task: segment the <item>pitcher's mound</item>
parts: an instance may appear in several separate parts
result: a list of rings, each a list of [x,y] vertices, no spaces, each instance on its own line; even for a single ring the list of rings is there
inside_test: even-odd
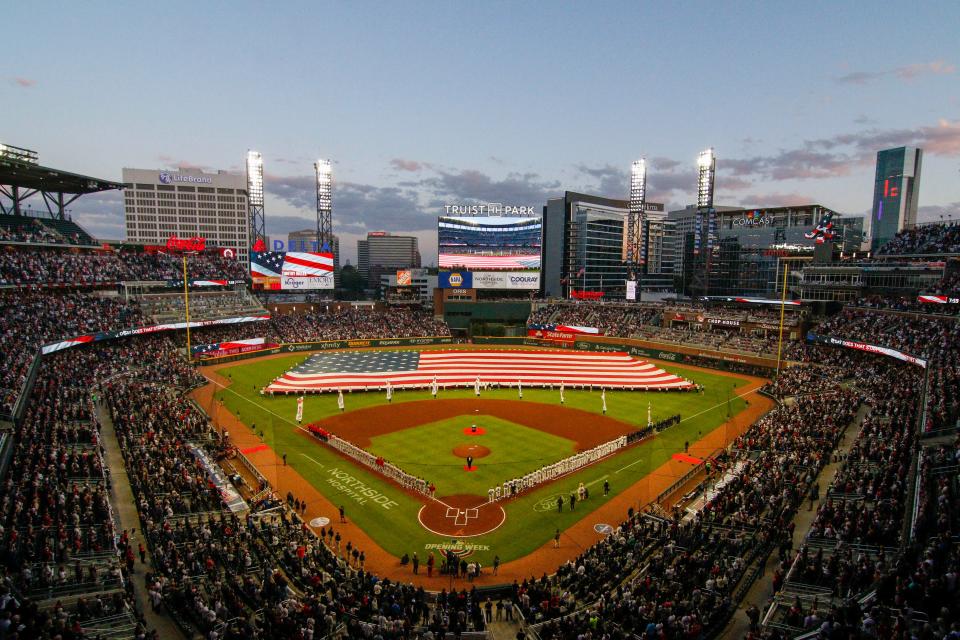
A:
[[[455,447],[452,451],[453,455],[463,459],[469,456],[475,459],[485,457],[490,454],[490,450],[486,446],[471,444],[462,444]]]

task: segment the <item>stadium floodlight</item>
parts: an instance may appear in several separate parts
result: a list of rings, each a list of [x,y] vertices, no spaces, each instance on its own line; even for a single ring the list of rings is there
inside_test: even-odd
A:
[[[332,163],[330,159],[319,159],[314,165],[316,177],[316,202],[317,224],[317,245],[320,249],[326,244],[332,248],[333,244],[332,215]]]
[[[249,218],[249,241],[251,246],[255,246],[259,240],[266,241],[265,227],[263,161],[261,153],[256,151],[248,150],[246,159]]]
[[[629,205],[629,210],[627,224],[627,262],[630,267],[636,264],[645,264],[644,232],[645,220],[645,212],[646,166],[645,157],[633,162],[631,168],[631,175]]]
[[[714,194],[716,160],[713,148],[709,148],[699,153],[697,164],[698,166],[698,208],[708,209],[712,207]]]
[[[248,151],[246,164],[247,172],[248,200],[250,204],[262,206],[264,204],[263,187],[263,163],[262,156],[259,152],[253,151]]]
[[[37,152],[29,149],[21,148],[16,146],[0,143],[0,158],[11,160],[18,162],[34,165],[38,165],[38,156]]]

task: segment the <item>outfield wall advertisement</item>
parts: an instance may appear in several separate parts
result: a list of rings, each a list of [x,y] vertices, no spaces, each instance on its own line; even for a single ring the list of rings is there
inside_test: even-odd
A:
[[[517,345],[560,348],[575,348],[579,350],[600,351],[623,351],[633,356],[703,366],[705,361],[712,361],[754,366],[773,369],[777,366],[777,359],[735,354],[685,347],[681,345],[665,345],[632,339],[576,336],[575,341],[564,341],[552,340],[535,337],[487,337],[480,336],[472,338],[475,344]],[[714,368],[726,369],[722,365]]]
[[[812,332],[808,332],[807,337],[807,341],[811,343],[816,343],[842,347],[867,352],[888,356],[926,368],[927,364],[927,360],[891,348],[859,342],[837,337],[819,335]]]
[[[540,288],[540,273],[536,271],[501,271],[497,272],[455,271],[441,271],[438,275],[438,288],[478,289],[493,290],[535,290]]]
[[[204,364],[219,364],[249,358],[275,354],[358,348],[408,347],[453,344],[454,339],[448,336],[436,337],[342,340],[280,344],[275,347],[249,353],[240,353],[211,359]]]
[[[41,346],[41,353],[45,355],[61,350],[95,342],[133,336],[143,335],[166,331],[187,329],[187,322],[178,322],[176,323],[169,323],[84,335]],[[226,324],[238,324],[258,321],[269,320],[271,316],[267,315],[249,316],[198,321],[192,321],[188,324],[191,329]]]

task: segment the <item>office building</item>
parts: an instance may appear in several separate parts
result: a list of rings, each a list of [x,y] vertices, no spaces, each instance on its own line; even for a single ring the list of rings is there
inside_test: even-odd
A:
[[[683,257],[675,267],[675,273],[682,278],[682,291],[687,295],[772,295],[780,291],[784,263],[810,263],[818,245],[816,239],[807,237],[827,213],[833,213],[832,221],[834,233],[832,251],[851,253],[860,249],[863,238],[863,217],[838,214],[818,204],[787,207],[772,207],[757,209],[740,209],[728,207],[716,207],[716,242],[711,250],[695,253],[693,217],[697,210],[691,207],[669,214],[675,224],[676,241]]]
[[[922,158],[922,150],[914,147],[900,147],[877,152],[877,159],[871,225],[871,250],[875,251],[888,242],[900,231],[914,228],[916,223]]]
[[[609,299],[625,300],[625,283],[627,272],[625,263],[626,239],[624,235],[626,220],[629,212],[627,200],[613,199],[566,191],[563,197],[549,200],[543,211],[543,231],[541,273],[543,292],[546,297],[571,297],[571,290],[584,291]]]
[[[377,288],[380,283],[380,276],[399,269],[418,268],[422,265],[418,247],[418,239],[413,236],[405,236],[393,235],[387,232],[368,232],[366,239],[358,240],[358,272],[366,279],[369,289]]]
[[[380,275],[380,288],[383,299],[391,303],[398,303],[413,302],[425,306],[432,306],[433,302],[434,290],[438,285],[438,276],[429,274],[428,270],[423,268],[413,268],[415,269],[397,270]],[[406,280],[398,282],[398,275],[402,275]]]
[[[127,242],[162,245],[173,235],[183,238],[204,237],[208,247],[222,247],[234,249],[240,260],[247,261],[249,246],[247,193],[245,176],[226,172],[208,173],[195,169],[184,169],[173,171],[124,168],[122,174],[125,185],[124,206]]]

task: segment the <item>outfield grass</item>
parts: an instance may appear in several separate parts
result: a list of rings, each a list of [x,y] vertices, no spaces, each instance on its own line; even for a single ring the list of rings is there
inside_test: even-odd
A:
[[[485,435],[474,437],[464,435],[464,418],[447,419],[374,437],[367,450],[390,461],[406,471],[434,483],[439,496],[467,494],[485,496],[489,488],[510,479],[521,477],[527,473],[576,453],[574,441],[492,416],[481,415],[468,419],[484,427]],[[491,454],[474,460],[475,471],[465,472],[465,458],[453,455],[452,448],[462,444],[477,444],[488,448]]]
[[[468,540],[481,546],[474,556],[487,566],[497,554],[503,562],[526,555],[551,539],[555,529],[565,529],[588,513],[649,474],[675,453],[747,406],[733,394],[733,387],[745,381],[668,364],[667,369],[705,386],[704,393],[682,393],[607,391],[608,416],[636,425],[646,425],[648,402],[651,406],[654,421],[679,413],[684,418],[680,424],[665,431],[646,444],[629,449],[548,486],[506,503],[507,521],[492,533]],[[424,544],[449,541],[423,530],[416,517],[422,503],[378,475],[347,461],[324,446],[298,432],[295,422],[296,396],[261,396],[259,388],[306,358],[305,354],[296,355],[235,365],[219,372],[233,380],[232,386],[215,394],[220,403],[204,408],[212,414],[226,409],[264,434],[264,440],[280,454],[287,453],[289,463],[333,503],[345,505],[348,516],[389,552],[397,556],[417,551],[423,556]],[[396,503],[388,508],[368,501],[364,505],[337,484],[337,476],[345,472]],[[338,412],[335,394],[306,396],[304,423],[317,421]],[[577,505],[576,513],[556,513],[555,500],[558,494],[568,495],[581,481],[591,489],[590,499]],[[566,406],[600,413],[599,391],[566,390]],[[345,393],[347,411],[385,403],[384,393]],[[524,389],[523,402],[560,404],[557,390]],[[393,403],[430,399],[429,391],[394,391]],[[483,398],[517,399],[516,389],[485,390]],[[472,389],[440,391],[443,398],[474,398]],[[603,497],[600,488],[605,478],[612,484],[610,498]],[[391,454],[386,458],[400,461],[404,456]]]

